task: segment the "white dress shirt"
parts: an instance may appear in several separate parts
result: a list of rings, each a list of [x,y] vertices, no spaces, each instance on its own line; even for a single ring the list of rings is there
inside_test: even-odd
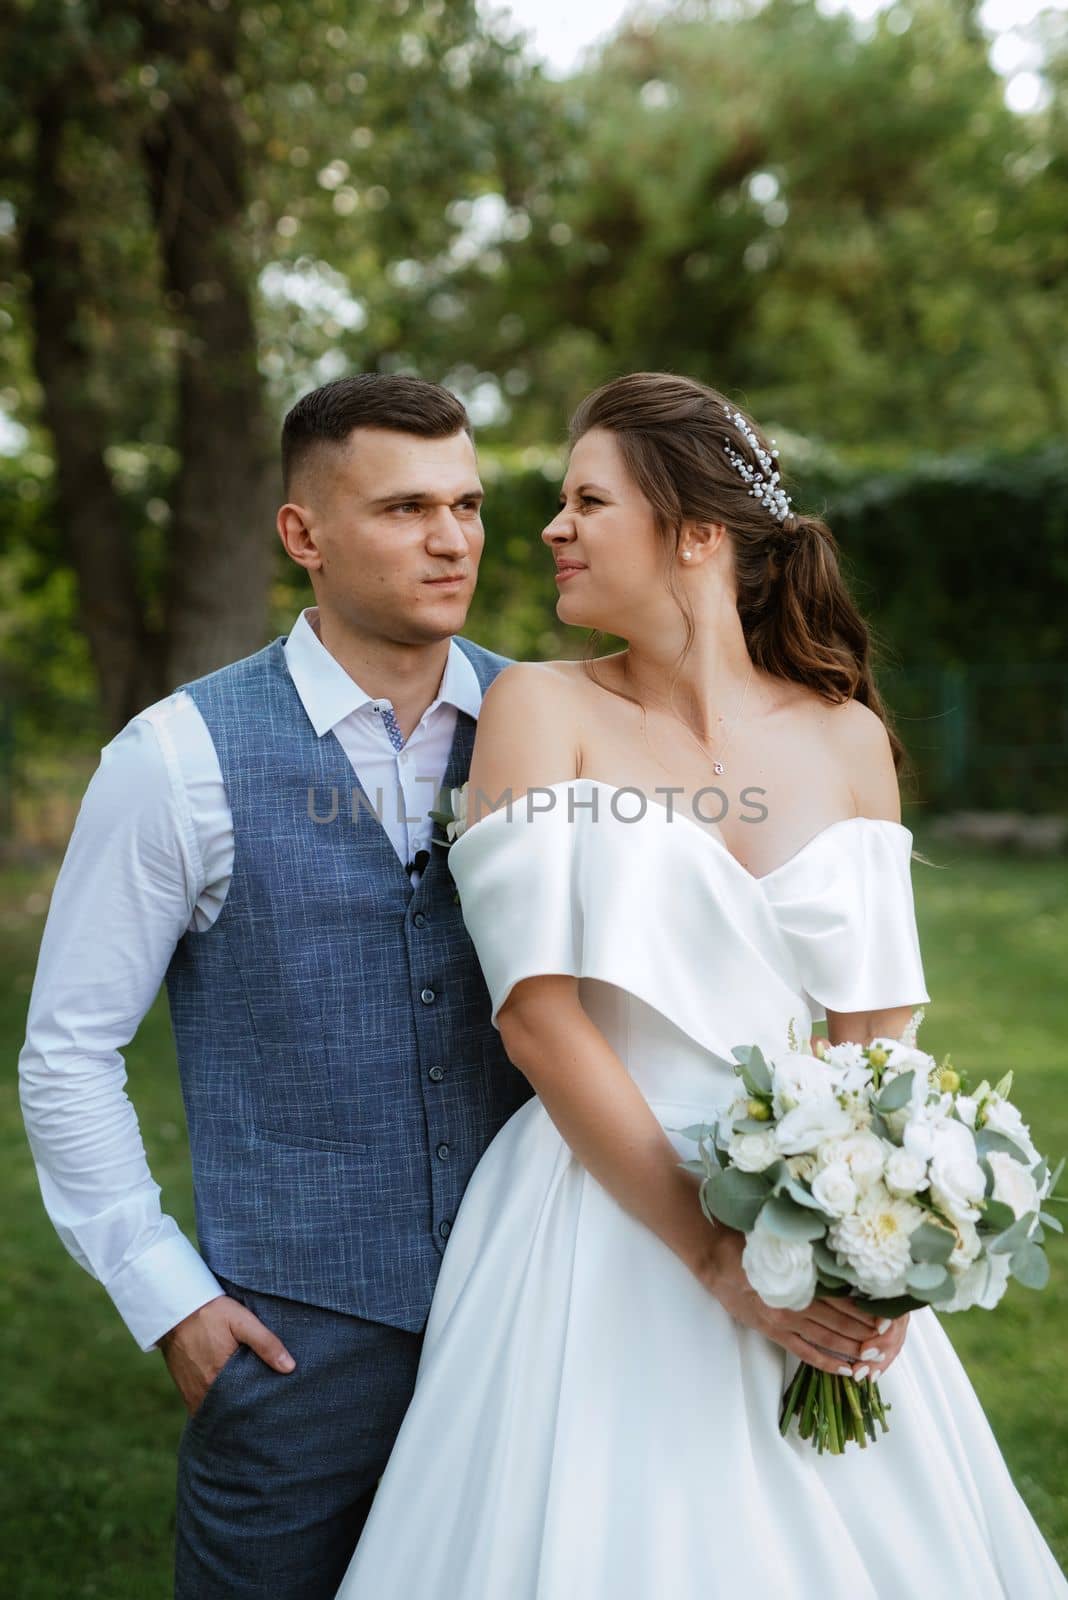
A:
[[[134,1110],[124,1090],[127,1077],[122,1053],[157,996],[176,945],[187,931],[204,931],[215,921],[227,896],[233,863],[233,824],[214,744],[192,698],[181,690],[139,713],[102,751],[100,764],[86,791],[51,900],[30,1003],[26,1039],[19,1061],[21,1104],[46,1209],[67,1251],[104,1285],[141,1349],[148,1350],[176,1323],[224,1291],[191,1242],[161,1209]],[[428,845],[434,827],[428,816],[444,777],[459,708],[478,719],[482,695],[475,670],[453,638],[436,697],[398,753],[382,715],[393,703],[370,698],[320,642],[316,607],[299,615],[284,647],[288,670],[318,738],[333,730],[403,864]]]

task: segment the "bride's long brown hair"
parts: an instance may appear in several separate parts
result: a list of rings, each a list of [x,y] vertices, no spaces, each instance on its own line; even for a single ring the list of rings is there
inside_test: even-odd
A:
[[[687,521],[724,524],[732,544],[739,616],[750,657],[759,670],[805,685],[831,704],[857,699],[877,714],[886,726],[897,770],[905,765],[905,752],[873,680],[870,633],[854,602],[839,569],[836,540],[820,518],[791,513],[781,522],[756,498],[725,452],[728,446],[756,471],[761,470],[751,444],[732,416],[737,410],[769,455],[773,445],[743,410],[714,389],[678,375],[641,371],[609,382],[582,400],[568,427],[571,446],[594,427],[613,432],[632,479],[652,506],[665,557],[665,580],[686,621],[686,638],[671,685],[672,692],[697,630],[692,608],[677,580],[676,557],[681,527]],[[583,661],[589,674],[603,634],[593,631]],[[610,691],[637,703],[634,697],[614,688]]]

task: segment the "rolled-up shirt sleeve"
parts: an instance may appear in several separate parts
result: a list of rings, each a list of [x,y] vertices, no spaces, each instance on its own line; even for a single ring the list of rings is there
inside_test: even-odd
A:
[[[20,1099],[44,1204],[63,1244],[77,1262],[103,1284],[140,1347],[147,1351],[179,1321],[224,1291],[190,1240],[160,1206],[160,1187],[151,1176],[134,1107],[126,1093],[127,1074],[122,1054],[157,996],[177,942],[196,921],[195,913],[210,892],[189,803],[165,725],[143,713],[106,746],[87,791],[53,892],[29,1007],[26,1040],[19,1059]]]

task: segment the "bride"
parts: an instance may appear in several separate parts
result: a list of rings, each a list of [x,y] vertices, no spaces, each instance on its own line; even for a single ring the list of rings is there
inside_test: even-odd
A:
[[[821,521],[795,513],[779,481],[775,445],[717,392],[676,376],[640,373],[610,383],[579,406],[559,512],[542,535],[556,562],[561,620],[625,638],[627,649],[592,661],[512,664],[495,679],[483,701],[468,790],[467,824],[449,857],[504,1045],[536,1090],[482,1156],[454,1224],[427,1327],[416,1391],[338,1600],[693,1600],[737,1594],[792,1600],[995,1600],[1068,1596],[1066,1582],[1014,1485],[966,1374],[932,1309],[880,1322],[851,1300],[817,1298],[802,1312],[770,1309],[749,1287],[740,1262],[743,1235],[704,1220],[682,1131],[732,1099],[735,1081],[718,1059],[749,1042],[778,1053],[825,1016],[833,1042],[902,1034],[926,994],[912,906],[909,832],[901,824],[896,772],[902,755],[870,675],[867,633],[838,572],[833,539]],[[778,1431],[779,1398],[799,1359],[833,1373],[878,1374],[891,1429],[872,1446],[834,1458]]]

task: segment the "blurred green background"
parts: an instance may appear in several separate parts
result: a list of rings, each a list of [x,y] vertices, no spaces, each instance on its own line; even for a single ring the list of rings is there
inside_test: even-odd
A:
[[[777,440],[795,504],[827,516],[878,644],[878,679],[913,759],[905,816],[936,866],[915,869],[932,1006],[923,1041],[983,1073],[1017,1066],[1020,1101],[1053,1155],[1068,1147],[1063,1069],[1068,872],[1058,820],[1068,816],[1068,317],[1068,13],[1063,0],[687,0],[625,9],[599,47],[565,72],[546,70],[504,11],[469,0],[316,0],[176,5],[164,0],[9,0],[0,18],[0,1023],[15,1062],[50,883],[99,746],[136,711],[185,679],[259,647],[312,598],[273,535],[280,417],[300,392],[346,371],[411,371],[448,383],[470,405],[487,489],[486,546],[466,634],[513,657],[580,656],[586,637],[560,627],[540,533],[554,506],[569,410],[595,384],[631,368],[669,368],[709,381],[743,404]],[[0,1114],[9,1215],[1,1289],[8,1382],[0,1593],[147,1597],[166,1593],[177,1404],[158,1360],[142,1361],[102,1294],[65,1256],[44,1218],[18,1115],[12,1066]],[[1023,1491],[1062,1559],[1068,1556],[1065,1271],[1055,1252],[1054,1287],[1038,1297],[1014,1286],[1002,1311],[948,1322]],[[131,1086],[168,1208],[191,1222],[184,1134],[165,1013],[157,1008],[129,1051]],[[950,842],[938,820],[961,811],[1049,819],[1041,859]]]

